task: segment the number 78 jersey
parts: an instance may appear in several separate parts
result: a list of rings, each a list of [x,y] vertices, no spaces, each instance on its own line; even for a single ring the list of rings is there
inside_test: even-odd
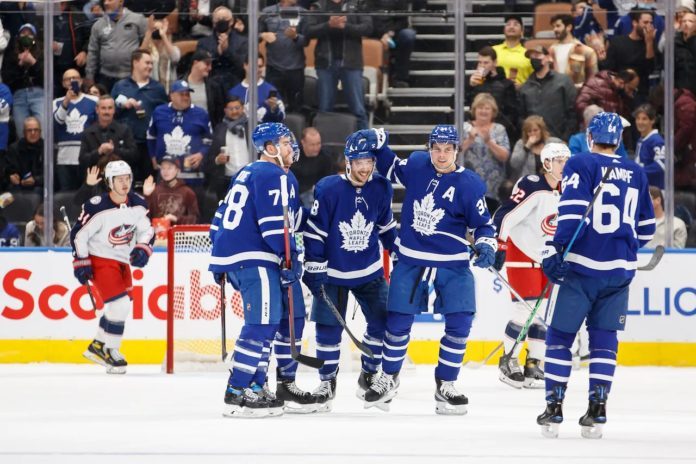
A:
[[[601,180],[607,169],[613,168],[581,230],[567,257],[571,270],[584,275],[601,277],[616,276],[632,277],[637,267],[637,250],[651,239],[655,232],[655,218],[645,171],[636,163],[620,156],[585,152],[574,156],[566,163],[563,174],[561,198],[554,241],[564,246],[569,243]]]
[[[281,194],[281,177],[287,176],[288,207],[290,223],[290,231],[292,235],[296,224],[301,224],[303,212],[298,197],[299,185],[292,171],[286,172],[278,166],[269,162],[257,161],[248,165],[237,174],[225,198],[220,204],[214,216],[210,229],[210,234],[213,245],[209,269],[213,272],[226,272],[246,267],[278,267],[285,252],[283,212]],[[296,250],[295,240],[290,240],[291,249]]]

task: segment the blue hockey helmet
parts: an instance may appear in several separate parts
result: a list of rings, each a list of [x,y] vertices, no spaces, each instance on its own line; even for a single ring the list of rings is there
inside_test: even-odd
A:
[[[267,143],[271,143],[277,147],[278,152],[280,152],[280,139],[284,137],[289,137],[293,152],[293,162],[297,162],[299,159],[299,146],[293,133],[284,124],[274,122],[272,123],[263,123],[258,125],[254,130],[252,134],[252,139],[255,147],[258,153],[265,153],[265,150]]]
[[[359,131],[355,132],[347,137],[344,151],[344,155],[349,163],[354,160],[366,158],[372,158],[376,155],[371,151],[375,148],[375,144],[370,141],[368,136],[363,129]]]
[[[597,143],[616,146],[620,145],[623,129],[623,124],[621,118],[618,114],[610,112],[601,112],[593,117],[588,126],[587,133],[592,137],[592,142]]]
[[[459,134],[455,126],[451,125],[446,125],[442,124],[440,125],[436,125],[432,130],[429,136],[428,145],[430,147],[435,143],[443,143],[452,144],[458,148],[460,144]]]

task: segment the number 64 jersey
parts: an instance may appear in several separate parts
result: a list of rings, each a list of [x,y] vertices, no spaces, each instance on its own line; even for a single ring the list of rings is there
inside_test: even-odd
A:
[[[290,223],[290,233],[299,228],[303,218],[303,211],[298,198],[299,185],[292,171],[286,172],[273,162],[257,161],[246,166],[236,175],[228,192],[215,213],[210,229],[210,234],[213,245],[209,268],[210,272],[227,272],[247,267],[278,267],[285,252],[283,226],[283,211],[281,197],[281,177],[287,176],[287,188],[289,200],[288,208]],[[296,248],[295,241],[291,239],[290,244],[293,252]]]
[[[563,172],[562,191],[554,241],[564,246],[569,243],[601,180],[607,169],[613,168],[578,236],[567,256],[571,270],[583,275],[600,277],[619,276],[632,278],[637,267],[637,250],[648,242],[655,234],[655,218],[646,175],[643,169],[634,162],[618,155],[599,154],[586,152],[572,157],[566,164]]]

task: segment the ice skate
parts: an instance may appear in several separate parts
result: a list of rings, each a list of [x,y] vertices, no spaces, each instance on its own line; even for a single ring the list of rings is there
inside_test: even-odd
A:
[[[225,407],[223,411],[223,416],[233,418],[259,418],[268,417],[270,409],[268,402],[249,388],[236,388],[229,385],[226,390],[224,399]]]
[[[284,401],[277,398],[275,394],[269,389],[267,382],[262,386],[256,383],[252,383],[251,390],[258,395],[264,400],[268,403],[268,415],[273,417],[274,416],[279,416],[283,415],[284,411]]]
[[[125,359],[117,348],[105,348],[104,343],[96,340],[93,340],[83,354],[85,358],[102,366],[106,367],[106,372],[110,374],[125,374],[127,363]]]
[[[312,392],[312,394],[317,404],[318,412],[330,412],[332,409],[332,402],[335,396],[337,381],[336,377],[321,381],[320,385]]]
[[[294,379],[284,379],[277,377],[276,397],[280,400],[284,401],[285,405],[285,412],[291,414],[304,414],[316,412],[318,408],[317,401],[314,395],[299,388],[296,384]]]
[[[508,358],[506,355],[502,355],[499,361],[499,380],[515,388],[522,389],[525,379],[525,378],[517,358],[513,357]]]
[[[398,374],[390,375],[383,372],[379,377],[365,393],[364,401],[364,408],[366,409],[375,406],[387,412],[389,411],[389,403],[397,394],[400,383],[398,378]]]
[[[465,415],[467,412],[468,398],[463,394],[457,391],[453,381],[444,381],[436,378],[436,390],[435,394],[436,408],[436,413],[443,415]]]
[[[527,357],[524,368],[524,388],[533,389],[540,389],[545,387],[545,381],[544,372],[540,366],[540,360]]]
[[[547,400],[547,405],[545,411],[537,417],[537,422],[542,428],[542,435],[547,438],[557,438],[559,433],[559,427],[563,420],[562,404],[564,398],[565,390],[565,386],[555,386],[552,395]]]
[[[376,383],[380,376],[379,372],[370,373],[361,370],[361,373],[358,379],[358,388],[356,391],[356,395],[359,399],[364,400],[366,391],[370,389],[370,387]],[[392,401],[390,400],[384,403],[377,404],[376,407],[385,411],[389,411],[389,403]]]
[[[606,413],[607,390],[605,385],[597,385],[589,402],[587,412],[580,418],[579,423],[581,426],[581,434],[583,438],[594,439],[602,439],[603,427],[607,420]]]

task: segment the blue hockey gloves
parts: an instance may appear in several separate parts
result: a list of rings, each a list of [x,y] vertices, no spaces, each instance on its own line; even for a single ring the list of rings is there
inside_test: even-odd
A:
[[[476,242],[473,247],[475,251],[476,258],[473,264],[478,267],[483,268],[488,268],[494,264],[495,260],[497,245],[496,239],[489,237],[481,237]]]
[[[569,269],[569,264],[563,260],[563,249],[561,245],[552,241],[548,241],[542,251],[542,268],[549,280],[556,284],[561,284]]]
[[[305,272],[302,277],[302,280],[315,297],[319,297],[323,285],[327,283],[328,279],[327,270],[327,262],[320,263],[314,262],[305,262]]]
[[[302,265],[298,258],[297,252],[293,251],[291,254],[291,266],[289,270],[286,266],[286,261],[285,256],[281,256],[281,268],[280,270],[281,284],[283,288],[287,288],[299,280],[302,274]]]
[[[90,258],[77,258],[73,260],[74,273],[75,277],[82,285],[87,284],[89,280],[93,278],[93,272]]]
[[[149,258],[152,253],[152,249],[148,245],[142,244],[137,244],[133,249],[130,254],[130,263],[135,267],[144,267],[148,262]]]

